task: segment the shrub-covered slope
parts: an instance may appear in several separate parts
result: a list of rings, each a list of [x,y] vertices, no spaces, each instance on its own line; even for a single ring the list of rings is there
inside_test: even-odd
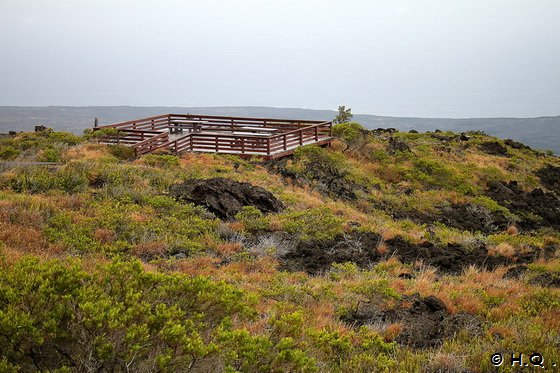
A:
[[[404,133],[387,130],[367,131],[354,122],[335,126],[336,139],[329,148],[302,147],[291,157],[270,161],[212,154],[148,155],[135,159],[128,148],[98,144],[91,138],[47,131],[0,138],[0,159],[13,163],[0,163],[0,371],[144,371],[341,372],[488,371],[493,369],[490,358],[495,353],[542,353],[546,363],[560,362],[560,160],[513,141],[494,138],[481,133]],[[28,162],[58,162],[47,166]]]

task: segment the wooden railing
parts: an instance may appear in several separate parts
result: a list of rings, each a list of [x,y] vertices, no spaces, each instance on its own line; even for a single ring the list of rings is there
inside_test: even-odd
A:
[[[116,144],[136,144],[143,141],[162,134],[167,132],[151,130],[131,129],[119,128],[115,135],[108,135],[98,138],[101,142]]]
[[[283,150],[285,151],[294,146],[301,146],[305,144],[319,141],[322,138],[329,138],[332,134],[332,122],[324,122],[319,124],[314,125],[276,135],[270,136],[270,145],[269,152],[275,152],[279,150]]]
[[[185,151],[196,151],[241,154],[258,154],[268,156],[292,150],[299,146],[312,143],[330,141],[331,135],[332,122],[327,121],[235,117],[183,114],[168,114],[103,126],[95,129],[108,128],[114,128],[118,130],[118,135],[111,137],[104,142],[132,145],[137,154],[145,154],[160,149],[168,149],[176,154]],[[183,133],[187,131],[182,137],[170,140],[169,133]]]
[[[138,155],[150,153],[164,146],[169,143],[169,132],[163,132],[158,135],[149,138],[143,141],[137,143],[133,145],[133,147]]]

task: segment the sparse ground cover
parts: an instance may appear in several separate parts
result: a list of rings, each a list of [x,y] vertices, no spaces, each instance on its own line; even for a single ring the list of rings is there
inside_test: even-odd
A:
[[[0,169],[0,371],[110,371],[379,372],[484,372],[494,369],[489,358],[495,353],[541,353],[546,364],[560,363],[560,216],[558,158],[479,133],[403,133],[386,130],[367,131],[357,124],[340,124],[334,129],[337,140],[327,149],[312,147],[299,148],[292,157],[270,162],[213,154],[149,155],[135,159],[127,147],[100,145],[89,139],[57,132],[23,133],[0,139],[1,160],[62,162],[58,167],[12,166]],[[245,182],[267,190],[283,204],[277,212],[261,211],[255,198],[232,217],[220,219],[203,206],[197,206],[169,192],[184,180],[213,178]],[[515,371],[503,364],[500,371]]]

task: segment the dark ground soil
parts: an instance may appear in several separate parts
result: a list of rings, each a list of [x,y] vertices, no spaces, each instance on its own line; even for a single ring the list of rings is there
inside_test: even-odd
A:
[[[539,177],[541,184],[551,191],[555,191],[560,196],[560,167],[556,167],[549,164],[535,173]]]
[[[509,183],[501,182],[489,182],[487,195],[496,201],[501,205],[507,208],[522,219],[516,224],[524,230],[531,230],[543,227],[551,227],[556,229],[560,228],[560,198],[552,192],[545,192],[539,188],[534,189],[530,192],[526,192],[520,189],[516,181],[510,181]]]
[[[396,219],[409,219],[420,224],[432,224],[435,222],[439,222],[451,227],[472,232],[481,232],[486,234],[490,234],[505,230],[511,223],[507,217],[502,213],[489,210],[485,207],[473,204],[458,204],[449,206],[442,207],[435,213],[427,213],[416,211],[398,211],[392,214]]]
[[[318,161],[311,161],[306,163],[304,172],[301,174],[296,173],[288,169],[287,162],[291,157],[286,157],[281,159],[269,161],[265,164],[269,171],[279,174],[296,185],[311,185],[320,193],[331,198],[349,201],[353,201],[358,198],[356,193],[360,191],[365,191],[364,187],[348,179],[346,173],[328,164]]]
[[[465,313],[449,314],[444,303],[439,298],[432,296],[424,298],[416,295],[403,297],[401,304],[390,310],[383,310],[376,305],[365,303],[360,303],[357,308],[349,312],[340,319],[352,326],[388,324],[399,322],[403,324],[403,329],[396,339],[399,344],[414,348],[431,348],[440,346],[444,340],[453,338],[459,331],[463,330],[473,336],[481,335],[482,331],[482,324],[479,318],[473,315]]]
[[[503,277],[509,279],[518,279],[526,273],[527,273],[528,269],[527,265],[523,264],[521,265],[517,265],[508,269],[508,270],[504,275]]]
[[[560,287],[560,273],[552,272],[544,272],[536,274],[533,273],[532,274],[527,265],[519,265],[511,268],[504,274],[504,278],[513,279],[518,279],[523,276],[527,276],[529,278],[528,283],[532,285],[546,287]]]
[[[533,150],[532,148],[524,144],[510,139],[503,140],[506,145],[514,149],[520,149]]]
[[[545,273],[541,273],[531,278],[529,281],[530,284],[545,287],[560,287],[560,274],[556,273],[546,272]]]
[[[540,250],[526,253],[518,253],[511,258],[499,255],[490,256],[484,243],[478,243],[469,248],[456,244],[448,244],[444,246],[438,245],[428,242],[418,245],[409,243],[401,237],[396,237],[385,242],[389,250],[388,254],[396,256],[404,263],[413,263],[421,259],[424,263],[434,267],[444,273],[453,274],[460,274],[462,270],[472,265],[492,270],[500,266],[510,265],[516,263],[528,263],[534,261],[541,255]]]
[[[400,152],[411,152],[410,148],[406,143],[401,140],[391,137],[388,142],[387,151],[389,154],[394,155]]]
[[[452,274],[459,274],[466,268],[472,265],[482,268],[494,269],[500,266],[529,263],[534,261],[541,256],[550,257],[557,248],[551,247],[544,251],[536,249],[531,252],[517,253],[512,258],[499,255],[490,255],[484,243],[478,243],[469,248],[456,244],[438,245],[428,242],[419,245],[410,243],[399,236],[385,242],[388,250],[384,254],[380,254],[377,249],[381,240],[380,235],[373,233],[356,233],[354,234],[340,235],[329,241],[303,241],[298,243],[294,249],[280,257],[280,269],[291,271],[303,271],[313,275],[323,273],[330,269],[332,263],[352,262],[363,268],[368,268],[380,261],[393,256],[397,257],[401,262],[413,264],[419,260],[436,268],[443,273]]]
[[[546,192],[539,188],[534,189],[528,192],[522,190],[515,181],[507,182],[489,182],[486,194],[519,218],[514,221],[499,211],[491,211],[484,207],[474,204],[462,204],[440,207],[436,213],[427,213],[416,211],[396,211],[392,213],[393,217],[399,219],[409,219],[421,224],[432,224],[437,221],[450,227],[473,232],[480,232],[486,234],[491,234],[503,231],[510,225],[514,224],[525,232],[545,227],[560,229],[560,200],[559,195],[552,192]],[[551,190],[560,190],[560,169],[550,166],[537,172],[544,185]]]
[[[338,263],[351,262],[355,263],[362,268],[366,268],[381,260],[381,255],[377,252],[377,248],[381,241],[381,235],[374,233],[367,232],[365,233],[354,233],[346,235],[340,235],[329,241],[302,241],[298,243],[294,250],[287,253],[280,258],[280,269],[292,271],[303,271],[309,274],[318,274],[326,271],[330,268],[332,263]]]
[[[498,142],[494,141],[495,142],[486,142],[479,145],[479,149],[484,152],[491,155],[502,156],[509,157],[508,151],[506,147],[502,145]]]

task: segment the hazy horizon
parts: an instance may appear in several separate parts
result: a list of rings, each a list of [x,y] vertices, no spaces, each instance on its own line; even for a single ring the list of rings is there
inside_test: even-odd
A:
[[[555,0],[474,0],[469,2],[437,0],[401,1],[349,1],[342,3],[331,1],[260,0],[160,1],[132,0],[86,2],[78,1],[0,0],[0,106],[181,106],[192,107],[261,106],[334,110],[340,105],[351,106],[354,113],[423,118],[455,118],[538,117],[560,115],[560,2]]]
[[[294,107],[267,106],[261,105],[256,105],[206,106],[187,106],[165,105],[77,105],[0,105],[0,108],[8,108],[12,107],[17,108],[73,108],[77,109],[84,108],[133,108],[141,109],[152,108],[182,108],[191,109],[195,108],[204,109],[241,109],[246,108],[267,109],[290,110],[299,110],[323,112],[332,112],[335,116],[338,109],[330,108],[316,108]],[[375,116],[393,118],[428,119],[516,119],[532,119],[554,117],[560,117],[560,114],[528,116],[520,116],[516,117],[510,116],[482,117],[471,117],[467,116],[461,117],[454,117],[450,116],[446,117],[424,116],[411,116],[381,115],[376,113],[358,112],[352,111],[353,116]],[[168,114],[162,111],[161,114]],[[201,112],[197,114],[206,114]],[[353,109],[348,106],[346,108]]]

